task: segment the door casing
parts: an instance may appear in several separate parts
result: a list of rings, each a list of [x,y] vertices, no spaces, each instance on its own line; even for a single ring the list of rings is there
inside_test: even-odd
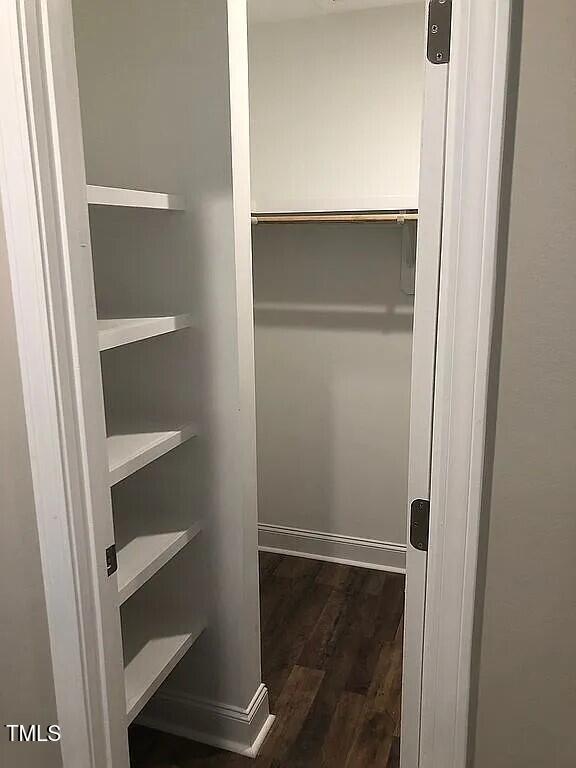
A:
[[[419,763],[404,763],[402,768],[464,768],[467,760],[472,651],[481,506],[492,331],[494,314],[504,136],[512,0],[453,0],[451,61],[449,65],[442,233],[430,489],[431,517],[426,586]]]

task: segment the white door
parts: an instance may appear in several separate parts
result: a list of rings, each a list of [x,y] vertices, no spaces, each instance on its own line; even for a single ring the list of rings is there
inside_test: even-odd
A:
[[[427,566],[427,551],[416,547],[420,531],[426,539],[426,524],[416,519],[421,513],[425,517],[427,504],[418,506],[418,499],[428,503],[430,495],[431,460],[438,298],[441,244],[445,154],[446,112],[449,64],[442,59],[435,49],[442,48],[443,37],[432,40],[430,55],[437,63],[432,63],[427,54],[425,64],[424,99],[420,166],[419,215],[413,337],[408,491],[408,524],[402,706],[401,768],[418,768],[419,763],[423,644]],[[439,10],[449,18],[450,2],[431,0],[427,9],[427,35],[432,22],[428,17],[431,5],[448,7]],[[413,504],[415,528],[411,530],[412,509]],[[442,35],[440,28],[436,35]]]

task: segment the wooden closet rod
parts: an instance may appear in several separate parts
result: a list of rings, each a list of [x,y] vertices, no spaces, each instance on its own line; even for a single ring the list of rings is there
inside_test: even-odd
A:
[[[266,223],[312,223],[316,222],[339,223],[374,223],[387,222],[401,224],[405,221],[414,221],[418,219],[418,212],[370,213],[321,213],[281,214],[267,214],[265,213],[253,214],[251,220],[253,224]]]

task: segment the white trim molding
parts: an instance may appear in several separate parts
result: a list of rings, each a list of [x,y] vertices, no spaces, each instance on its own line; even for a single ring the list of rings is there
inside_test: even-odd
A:
[[[46,104],[51,99],[46,83],[52,76],[47,72],[46,29],[40,16],[47,3],[7,0],[1,4],[0,43],[0,205],[4,223],[16,324],[18,347],[44,587],[58,720],[63,736],[60,746],[65,768],[111,764],[111,746],[117,726],[106,721],[96,602],[86,518],[89,502],[85,495],[82,477],[83,461],[75,398],[70,383],[74,378],[73,349],[68,341],[61,261],[63,249],[57,206],[57,173],[52,170],[53,147]]]
[[[426,598],[420,757],[419,768],[464,768],[467,763],[467,750],[473,625],[487,406],[488,380],[493,319],[510,23],[511,0],[463,0],[453,4],[452,41],[448,97],[445,187],[440,286],[431,483],[431,519]]]
[[[405,573],[406,545],[381,541],[288,527],[260,523],[258,527],[259,550],[328,561],[342,564],[398,573]]]
[[[252,758],[256,757],[264,740],[272,727],[275,717],[269,713],[268,691],[264,684],[260,684],[252,699],[246,708],[218,703],[167,690],[157,693],[137,720],[139,724],[158,730],[191,739]]]

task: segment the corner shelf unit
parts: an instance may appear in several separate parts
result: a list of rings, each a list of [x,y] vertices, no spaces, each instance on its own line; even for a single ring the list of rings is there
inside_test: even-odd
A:
[[[258,546],[255,534],[238,551],[246,516],[252,520],[256,487],[252,367],[242,351],[252,345],[249,224],[248,143],[246,8],[241,4],[191,2],[134,4],[124,0],[74,0],[47,4],[40,23],[11,13],[5,37],[18,42],[8,75],[19,86],[8,94],[16,120],[7,125],[14,148],[31,162],[9,164],[6,184],[38,214],[26,232],[29,247],[14,236],[16,259],[7,266],[18,297],[16,319],[31,339],[29,369],[46,382],[43,390],[26,388],[42,423],[58,425],[39,472],[63,525],[46,527],[47,582],[57,595],[81,596],[85,609],[50,615],[50,639],[65,652],[56,667],[64,691],[68,670],[79,683],[70,690],[63,726],[81,735],[74,743],[78,763],[130,768],[128,725],[140,713],[151,720],[164,697],[149,701],[161,685],[191,700],[200,696],[238,712],[257,693],[255,719],[238,728],[238,746],[249,750],[259,728],[269,727],[267,694],[259,670],[257,583],[253,579]],[[45,448],[46,428],[30,438],[37,455]],[[51,66],[25,66],[41,48]],[[50,110],[26,110],[32,96]],[[246,485],[239,513],[236,490]],[[61,553],[74,567],[58,567]],[[179,721],[172,711],[166,725]]]
[[[118,606],[121,616],[123,643],[127,725],[133,720],[205,629],[204,624],[181,605],[177,577],[164,568],[202,532],[202,521],[186,519],[185,511],[156,504],[141,492],[142,502],[113,505],[114,532],[117,549]],[[186,423],[169,429],[145,423],[141,429],[107,436],[108,486],[114,486],[194,437],[198,432],[193,424]],[[98,350],[102,352],[192,327],[192,314],[175,314],[165,316],[97,319]],[[185,198],[176,194],[110,187],[87,185],[87,205],[170,211],[185,211]]]

